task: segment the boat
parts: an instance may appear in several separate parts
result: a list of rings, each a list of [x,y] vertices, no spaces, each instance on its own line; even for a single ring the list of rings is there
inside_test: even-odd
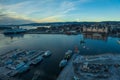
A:
[[[79,34],[75,31],[66,31],[65,33],[68,35],[76,35]]]
[[[7,51],[7,55],[2,55],[0,58],[1,58],[0,65],[1,65],[0,70],[0,75],[4,73],[4,75],[8,76],[9,77],[16,76],[14,75],[20,74],[30,69],[30,65],[33,64],[37,64],[43,60],[43,56],[44,52],[46,56],[48,56],[52,54],[48,51],[46,51],[46,54],[45,51],[35,50],[25,50],[19,49],[15,49],[13,50],[12,50],[8,52]]]
[[[33,60],[32,63],[33,65],[37,64],[43,60],[43,57],[41,56],[39,56]]]
[[[18,68],[11,70],[11,72],[7,74],[8,76],[12,77],[18,74],[18,73],[22,73],[28,70],[29,70],[29,65],[25,64],[24,65],[19,68]]]
[[[116,41],[119,43],[117,44],[120,44],[120,40]]]
[[[59,66],[60,67],[65,67],[68,61],[65,59],[64,59],[60,61]]]
[[[51,55],[52,53],[48,50],[42,55],[45,57],[47,57]]]
[[[6,30],[2,33],[6,35],[9,34],[14,34],[23,33],[27,31],[24,29],[9,29],[7,30]]]
[[[65,54],[64,58],[68,60],[68,58],[69,60],[72,55],[72,50],[68,50]]]
[[[25,64],[27,65],[25,65],[18,70],[18,73],[22,73],[28,70],[29,69],[29,65]]]
[[[18,72],[13,70],[12,72],[11,70],[11,72],[6,75],[10,77],[15,77],[13,76],[17,75]]]

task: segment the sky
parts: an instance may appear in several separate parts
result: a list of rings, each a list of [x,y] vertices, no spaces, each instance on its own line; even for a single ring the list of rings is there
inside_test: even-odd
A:
[[[97,22],[102,21],[120,21],[120,0],[0,0],[0,24],[24,24],[38,22],[36,23],[47,22],[73,22],[71,21],[81,22],[85,21],[89,22],[93,21]]]

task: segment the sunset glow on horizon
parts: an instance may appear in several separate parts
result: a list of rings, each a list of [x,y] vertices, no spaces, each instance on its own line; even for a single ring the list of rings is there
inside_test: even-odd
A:
[[[79,22],[84,21],[104,21],[120,21],[120,0],[0,0],[0,24],[22,24],[36,22],[68,22],[75,21]]]

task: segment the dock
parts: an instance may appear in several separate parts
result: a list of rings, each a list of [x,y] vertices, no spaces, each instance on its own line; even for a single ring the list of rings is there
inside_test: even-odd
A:
[[[69,60],[67,64],[60,73],[57,79],[58,80],[73,80],[74,74],[73,69],[72,62],[77,55],[78,54],[73,54],[73,55],[70,60]]]
[[[21,73],[28,70],[33,61],[40,56],[42,57],[42,55],[43,55],[45,51],[37,50],[28,50],[17,49],[10,51],[5,54],[0,55],[0,80],[17,80],[12,78],[12,77],[19,73]]]

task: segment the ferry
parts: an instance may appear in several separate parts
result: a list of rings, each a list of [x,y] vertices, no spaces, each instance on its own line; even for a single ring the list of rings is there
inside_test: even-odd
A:
[[[2,33],[6,35],[9,34],[14,34],[23,33],[27,31],[24,29],[8,29],[10,30],[6,30]]]

